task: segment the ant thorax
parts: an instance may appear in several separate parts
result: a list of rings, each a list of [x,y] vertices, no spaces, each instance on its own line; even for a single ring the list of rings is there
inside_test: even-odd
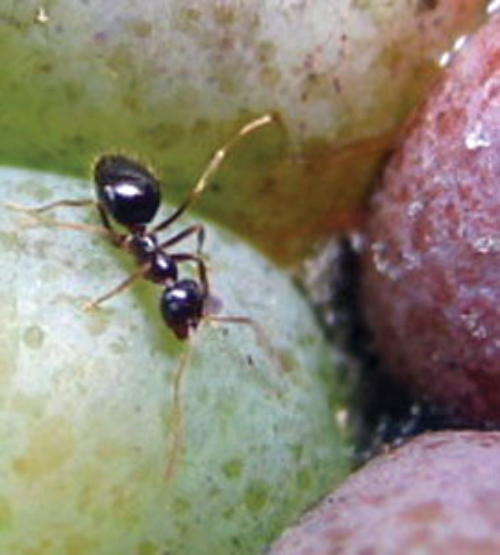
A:
[[[146,263],[158,250],[158,240],[157,235],[145,232],[127,234],[123,239],[123,249],[130,253],[138,263]]]

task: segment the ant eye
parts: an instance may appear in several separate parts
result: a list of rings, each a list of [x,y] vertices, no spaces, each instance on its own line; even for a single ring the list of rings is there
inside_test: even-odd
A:
[[[196,281],[189,279],[183,279],[173,286],[165,289],[161,301],[161,309],[163,317],[166,323],[173,331],[179,339],[187,339],[190,329],[196,328],[203,315],[203,307],[204,297],[199,285]]]
[[[94,178],[99,201],[118,223],[128,227],[150,223],[156,214],[161,201],[159,184],[156,178],[144,167],[138,163],[121,156],[102,156],[94,168]]]

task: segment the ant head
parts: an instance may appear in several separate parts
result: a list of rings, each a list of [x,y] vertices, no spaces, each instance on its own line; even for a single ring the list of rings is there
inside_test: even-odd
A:
[[[165,289],[161,299],[161,311],[164,319],[168,327],[171,328],[178,339],[183,340],[188,338],[190,331],[196,329],[203,316],[204,303],[205,297],[199,284],[195,281],[191,279],[184,279]]]
[[[100,158],[94,167],[94,179],[99,202],[115,221],[128,228],[139,228],[151,222],[155,216],[160,204],[161,196],[159,183],[155,176],[142,165],[123,156],[117,155],[105,155]]]

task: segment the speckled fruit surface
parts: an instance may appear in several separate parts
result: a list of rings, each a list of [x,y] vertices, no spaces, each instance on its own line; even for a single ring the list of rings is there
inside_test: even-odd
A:
[[[482,423],[489,421],[500,422],[500,188],[500,19],[495,16],[461,52],[440,86],[434,90],[424,107],[410,123],[406,137],[385,171],[380,190],[373,199],[369,221],[363,280],[364,306],[380,352],[393,374],[413,387],[421,395],[444,404],[460,416]]]
[[[438,57],[484,16],[486,0],[327,0],[278,2],[271,0],[210,2],[199,0],[91,0],[22,0],[2,0],[0,7],[0,96],[2,103],[2,134],[9,139],[0,141],[0,162],[86,177],[89,160],[104,150],[117,149],[151,162],[158,171],[170,199],[178,201],[202,171],[211,153],[247,121],[268,111],[279,113],[283,126],[264,131],[249,141],[217,177],[217,184],[196,207],[259,245],[280,262],[289,261],[308,249],[313,242],[356,221],[358,207],[383,152],[391,140],[394,131],[436,74]]]
[[[270,550],[269,555],[402,555],[493,555],[500,552],[499,520],[500,502],[500,434],[476,432],[440,432],[419,437],[410,443],[374,460],[354,475],[319,506],[304,517],[297,527],[290,530]]]
[[[206,249],[213,289],[222,314],[255,318],[267,343],[246,326],[205,324],[197,332],[180,391],[181,405],[174,404],[174,378],[188,346],[175,340],[160,318],[160,288],[144,281],[91,312],[84,312],[83,305],[113,288],[133,270],[128,257],[105,243],[101,237],[52,227],[0,206],[0,551],[2,555],[208,555],[255,555],[307,506],[340,480],[347,471],[348,450],[335,419],[342,402],[335,362],[308,307],[287,278],[239,240],[208,225]],[[3,168],[0,172],[2,200],[34,205],[64,198],[89,198],[90,184],[51,175]],[[70,222],[99,223],[94,209],[59,209],[54,216]],[[168,481],[163,477],[172,453],[177,453]],[[191,245],[187,240],[182,247],[189,252]],[[163,215],[173,209],[164,205]]]

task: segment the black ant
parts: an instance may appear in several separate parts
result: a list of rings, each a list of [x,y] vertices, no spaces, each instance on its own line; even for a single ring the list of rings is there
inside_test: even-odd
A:
[[[207,313],[207,302],[210,293],[206,266],[201,254],[206,233],[202,225],[192,225],[163,241],[158,240],[158,233],[165,230],[181,217],[205,189],[211,176],[215,173],[231,147],[244,136],[274,120],[273,116],[266,115],[245,125],[221,148],[216,151],[202,175],[187,198],[172,214],[152,228],[148,229],[156,215],[161,203],[160,182],[146,167],[122,155],[105,155],[99,158],[94,166],[93,175],[97,200],[61,200],[38,207],[26,207],[13,204],[3,204],[8,208],[29,213],[41,213],[62,207],[77,207],[96,206],[102,223],[102,228],[80,224],[50,220],[46,223],[59,227],[97,233],[104,236],[112,245],[131,254],[140,269],[106,294],[85,305],[85,309],[92,309],[124,290],[142,278],[164,287],[160,303],[161,312],[165,322],[179,340],[186,340],[198,326],[202,319],[208,317],[213,320],[243,322],[244,318],[215,317]],[[186,253],[167,253],[170,248],[192,235],[196,235],[197,245],[196,254]],[[191,262],[197,264],[199,281],[191,279],[178,279],[178,263]],[[117,232],[112,221],[126,229],[126,233]]]
[[[196,224],[188,227],[163,241],[159,241],[158,234],[167,229],[182,216],[205,189],[210,179],[217,170],[229,150],[242,138],[257,129],[274,121],[274,117],[268,114],[245,125],[222,147],[215,152],[198,181],[184,202],[168,218],[149,228],[161,205],[161,189],[159,180],[144,166],[122,155],[104,155],[97,160],[93,171],[96,199],[61,200],[37,207],[27,207],[6,203],[5,207],[33,214],[38,214],[62,207],[79,207],[96,206],[103,226],[96,226],[52,220],[45,220],[48,224],[58,227],[100,234],[114,246],[131,254],[140,268],[110,291],[86,305],[85,309],[92,309],[126,289],[142,278],[164,287],[160,302],[161,313],[166,324],[179,340],[187,340],[203,319],[222,322],[248,324],[253,328],[259,342],[276,359],[265,335],[251,318],[235,316],[215,316],[209,313],[208,306],[210,292],[207,270],[202,253],[205,236],[204,226]],[[174,377],[174,416],[178,419],[172,435],[171,451],[165,472],[165,478],[171,478],[180,447],[181,408],[180,393],[181,381],[188,357],[181,361]],[[169,249],[194,234],[197,244],[196,253],[170,253]],[[193,263],[197,265],[198,279],[178,279],[178,265],[186,262]],[[115,224],[119,224],[126,232],[116,231]]]

